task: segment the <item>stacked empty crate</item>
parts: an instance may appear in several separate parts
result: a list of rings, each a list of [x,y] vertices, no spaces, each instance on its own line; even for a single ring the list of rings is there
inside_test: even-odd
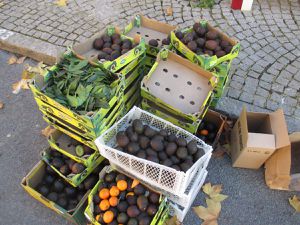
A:
[[[236,56],[237,58],[240,48],[240,44],[235,40],[230,38],[224,33],[212,26],[206,21],[199,21],[201,22],[195,23],[193,27],[183,29],[171,32],[171,42],[174,49],[180,54],[184,57],[197,64],[203,68],[212,72],[218,77],[218,82],[215,88],[214,93],[211,104],[212,107],[215,107],[220,97],[221,97],[228,80],[228,76],[230,69],[232,61]],[[207,40],[216,41],[216,45],[209,49],[205,46]],[[211,32],[213,37],[208,37],[207,32]],[[187,41],[192,41],[196,43],[196,45],[191,44]],[[192,38],[186,38],[189,34]],[[201,40],[196,40],[199,38]]]

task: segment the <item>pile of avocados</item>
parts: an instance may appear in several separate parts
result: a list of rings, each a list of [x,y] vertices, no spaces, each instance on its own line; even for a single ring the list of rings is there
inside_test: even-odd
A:
[[[203,25],[200,23],[195,23],[191,32],[184,33],[180,31],[175,32],[176,37],[192,51],[198,55],[201,55],[206,54],[210,56],[216,55],[218,58],[223,56],[231,52],[233,46],[227,41],[222,38],[217,31],[209,30],[207,26]]]
[[[49,159],[50,164],[54,166],[57,169],[65,176],[67,176],[71,174],[79,174],[83,172],[86,168],[83,164],[77,162],[59,152],[54,149],[50,149],[49,154],[50,158]]]
[[[67,150],[75,151],[76,156],[80,157],[84,156],[88,156],[95,153],[95,150],[85,145],[84,145],[78,141],[70,137],[67,143],[69,144],[63,147]],[[59,148],[60,145],[57,141],[56,144]]]
[[[132,179],[123,174],[113,171],[104,176],[103,182],[99,185],[97,193],[93,196],[94,210],[94,218],[101,224],[116,225],[120,224],[135,225],[149,225],[158,210],[160,202],[160,195],[150,190],[141,184],[138,180]]]
[[[45,169],[44,174],[40,182],[35,189],[37,191],[50,201],[54,202],[58,205],[67,210],[71,210],[75,208],[81,200],[88,190],[92,189],[98,180],[98,173],[104,168],[105,162],[96,168],[79,186],[75,188],[63,180],[50,166],[46,166]]]
[[[148,44],[153,47],[157,47],[161,46],[161,47],[165,45],[169,45],[171,42],[170,35],[168,35],[168,37],[162,40],[158,39],[153,39],[149,40]]]
[[[116,59],[130,50],[134,48],[138,44],[133,44],[131,40],[122,38],[119,34],[116,33],[111,36],[107,34],[105,34],[101,37],[95,39],[93,43],[93,48],[99,51],[98,55],[98,59],[102,61],[111,61]]]
[[[198,159],[202,157],[205,153],[203,149],[197,146],[197,142],[193,140],[188,143],[183,137],[178,137],[174,134],[170,134],[164,129],[158,131],[154,129],[147,125],[144,125],[142,121],[136,118],[132,123],[125,131],[121,131],[117,133],[116,138],[117,145],[116,149],[144,159],[164,165],[172,168],[177,170],[186,172]]]
[[[218,131],[217,128],[217,127],[214,123],[207,121],[203,120],[205,121],[202,121],[198,128],[197,137],[198,137],[205,142],[212,144],[214,141]]]

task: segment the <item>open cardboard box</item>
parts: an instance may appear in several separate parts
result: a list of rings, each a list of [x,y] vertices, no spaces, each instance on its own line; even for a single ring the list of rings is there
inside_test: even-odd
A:
[[[272,189],[287,190],[296,191],[300,191],[300,132],[296,132],[289,135],[291,145],[281,148],[274,153],[267,161],[265,164],[265,179],[268,186]]]
[[[212,73],[205,70],[172,52],[163,49],[158,56],[156,62],[149,72],[147,76],[145,76],[142,82],[142,96],[147,99],[168,110],[188,119],[192,119],[194,121],[198,120],[211,96],[214,87],[218,79]]]
[[[137,15],[128,26],[126,26],[123,33],[124,35],[133,39],[137,39],[138,40],[142,38],[144,39],[146,43],[147,53],[151,55],[156,56],[162,46],[162,40],[168,37],[172,31],[176,29],[176,26],[171,25],[152,19],[146,17],[142,15]],[[154,39],[158,41],[159,45],[158,47],[149,46],[148,44],[151,39]]]
[[[244,106],[239,118],[235,124],[231,134],[231,154],[233,167],[239,167],[243,168],[256,169],[260,168],[269,157],[277,150],[290,145],[286,123],[282,109],[277,110],[276,112],[270,113],[247,112]]]
[[[119,28],[115,27],[110,27],[97,33],[83,42],[73,46],[73,51],[78,58],[83,59],[87,59],[92,64],[96,65],[100,62],[106,68],[113,72],[116,72],[141,55],[145,53],[145,43],[143,39],[141,41],[139,37],[131,38],[132,43],[137,45],[126,53],[111,61],[98,60],[98,54],[100,51],[93,48],[93,44],[95,39],[101,37],[105,34],[111,36],[115,33],[120,34]],[[121,40],[129,39],[122,35],[121,35]]]

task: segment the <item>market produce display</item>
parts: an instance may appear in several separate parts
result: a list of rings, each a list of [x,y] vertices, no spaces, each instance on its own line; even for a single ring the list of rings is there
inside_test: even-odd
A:
[[[76,188],[72,186],[66,182],[49,166],[45,167],[45,171],[42,179],[35,189],[41,194],[49,200],[54,202],[63,208],[69,210],[73,209],[76,207],[88,190],[92,189],[98,180],[97,174],[103,167],[104,164],[97,168],[94,172],[87,177],[84,182],[77,187]]]
[[[200,157],[204,155],[204,151],[200,148],[197,147],[197,143],[194,141],[187,142],[183,137],[177,137],[173,134],[169,134],[166,130],[156,130],[147,125],[144,125],[141,120],[137,119],[132,122],[132,126],[129,126],[126,131],[122,131],[118,132],[116,136],[117,148],[119,150],[136,156],[140,158],[146,159],[178,170],[186,172]]]
[[[99,51],[98,55],[98,59],[101,61],[111,61],[116,59],[130,50],[134,48],[138,44],[134,44],[130,39],[121,38],[119,34],[116,33],[111,36],[107,34],[105,34],[101,37],[95,39],[93,43],[93,48]]]
[[[123,174],[113,171],[104,176],[103,180],[99,185],[97,194],[93,196],[94,210],[94,216],[97,221],[102,224],[110,224],[145,225],[149,225],[158,210],[160,201],[160,195],[150,190],[146,187],[139,183],[139,181],[131,179]]]
[[[225,40],[220,36],[218,32],[211,30],[209,30],[207,26],[203,25],[200,23],[194,23],[192,31],[184,33],[185,32],[178,31],[175,33],[176,37],[192,51],[198,55],[207,54],[210,56],[216,55],[217,57],[221,57],[231,52],[231,51],[233,47],[229,42]]]
[[[43,93],[63,105],[75,111],[80,114],[85,114],[88,112],[94,111],[101,108],[108,108],[109,106],[108,101],[115,95],[117,87],[112,87],[111,85],[117,78],[117,76],[110,72],[100,67],[93,66],[86,60],[79,59],[71,53],[64,55],[61,61],[57,64],[55,69],[49,71],[48,79],[45,88],[43,89]]]
[[[216,136],[216,134],[218,131],[216,125],[212,123],[204,120],[205,121],[202,121],[198,129],[197,136],[202,140],[205,142],[209,143],[213,143]]]

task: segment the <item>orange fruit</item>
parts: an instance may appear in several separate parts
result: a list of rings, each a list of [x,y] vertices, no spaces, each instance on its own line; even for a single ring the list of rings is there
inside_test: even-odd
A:
[[[96,220],[96,221],[100,222],[101,219],[103,215],[104,214],[100,215],[102,214],[98,214],[98,216],[97,214],[95,218]]]
[[[132,183],[131,188],[133,188],[139,184],[139,181],[135,179],[134,179]]]
[[[111,194],[109,195],[115,197],[119,195],[120,192],[117,186],[112,186],[110,189],[109,193]]]
[[[110,197],[110,193],[109,189],[105,188],[104,188],[100,190],[99,195],[100,199],[108,199]]]
[[[127,182],[124,180],[120,180],[117,182],[117,186],[120,191],[123,191],[127,189]]]
[[[207,131],[209,130],[204,129],[202,130],[200,130],[200,135],[207,136],[209,132]]]
[[[110,197],[109,200],[109,202],[110,206],[114,207],[118,205],[118,198],[113,196],[114,197]]]
[[[110,205],[109,200],[105,199],[101,201],[99,205],[100,209],[103,211],[105,211],[109,209]]]
[[[106,223],[111,223],[113,221],[114,217],[114,213],[111,211],[106,211],[103,216],[103,221]]]

